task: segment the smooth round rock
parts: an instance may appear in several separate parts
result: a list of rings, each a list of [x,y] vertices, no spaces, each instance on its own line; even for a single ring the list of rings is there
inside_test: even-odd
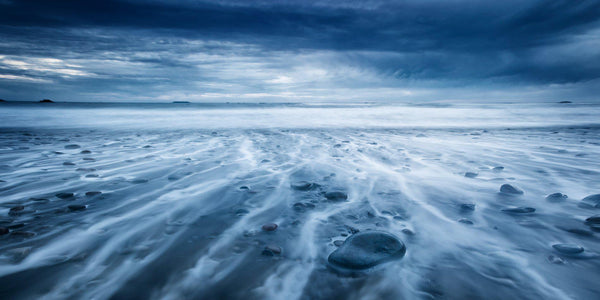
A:
[[[560,193],[554,193],[549,195],[548,195],[544,198],[548,201],[553,202],[557,202],[562,201],[568,198],[568,196],[564,194]]]
[[[475,209],[475,204],[467,203],[465,203],[460,205],[460,209],[464,211],[474,211]]]
[[[516,207],[512,208],[507,208],[500,210],[506,213],[517,214],[523,214],[532,213],[536,211],[536,209],[531,207]]]
[[[74,194],[72,193],[59,193],[55,195],[57,197],[61,199],[66,199],[73,198],[74,196]]]
[[[278,227],[278,225],[274,223],[268,223],[270,224],[265,224],[262,226],[262,230],[267,231],[273,231],[277,229]]]
[[[335,191],[333,192],[329,192],[325,193],[325,198],[331,201],[340,201],[347,200],[348,196],[346,193],[339,191]]]
[[[583,252],[584,248],[578,245],[574,244],[556,244],[552,245],[552,247],[559,252],[565,254],[578,254]]]
[[[71,145],[67,145],[63,148],[68,149],[76,149],[80,148],[80,146],[76,144],[69,144]]]
[[[351,236],[337,249],[329,255],[328,262],[333,266],[347,269],[358,270],[368,269],[382,263],[402,258],[407,250],[404,243],[394,236],[388,233],[379,231],[369,231],[355,234]]]
[[[86,196],[91,197],[96,196],[102,194],[102,192],[98,191],[89,191],[85,193]]]
[[[600,208],[600,194],[593,194],[595,195],[590,195],[582,199],[582,202],[588,205],[592,206],[596,208]]]
[[[458,222],[469,225],[473,225],[474,224],[471,220],[464,218],[462,218],[458,220]]]
[[[468,178],[474,178],[478,176],[478,173],[472,172],[466,172],[464,176]]]
[[[508,184],[503,184],[500,188],[500,192],[507,194],[516,195],[521,195],[525,193],[520,189],[512,185]]]

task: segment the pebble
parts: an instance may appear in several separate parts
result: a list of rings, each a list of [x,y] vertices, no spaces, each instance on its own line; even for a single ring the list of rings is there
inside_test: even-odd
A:
[[[69,205],[68,208],[71,211],[79,211],[87,209],[85,205]]]
[[[590,195],[582,199],[582,202],[590,206],[592,206],[596,208],[600,208],[600,194],[593,194],[595,195]]]
[[[531,207],[516,207],[512,208],[507,208],[500,210],[506,213],[519,214],[523,214],[532,213],[536,211],[536,209]]]
[[[578,254],[584,252],[584,248],[578,245],[574,244],[556,244],[552,245],[552,247],[559,252],[565,254]]]
[[[556,202],[562,201],[568,198],[568,196],[564,194],[560,193],[554,193],[545,197],[545,198],[547,201]]]
[[[308,191],[313,189],[317,187],[318,186],[317,184],[305,181],[298,181],[300,182],[295,182],[290,185],[292,189],[302,191]]]
[[[460,205],[460,209],[464,211],[474,211],[475,209],[475,204],[467,203],[465,203]]]
[[[388,233],[379,231],[370,231],[355,234],[350,237],[337,249],[329,255],[328,262],[333,266],[347,269],[362,270],[370,268],[382,263],[402,258],[407,250],[404,243],[394,236]]]
[[[347,200],[348,196],[346,193],[339,191],[335,191],[333,192],[329,192],[325,193],[325,198],[331,201],[338,201]]]
[[[74,196],[74,194],[72,193],[59,193],[55,195],[57,197],[61,199],[66,199],[73,198]]]
[[[507,194],[518,195],[520,195],[524,193],[522,190],[512,185],[508,184],[503,184],[500,188],[500,192]]]
[[[251,189],[247,186],[240,186],[239,189],[242,190],[249,190]]]
[[[474,178],[478,176],[478,173],[472,172],[466,172],[464,176],[468,178]]]
[[[458,222],[469,225],[473,225],[474,224],[471,220],[464,218],[462,218],[458,220]]]
[[[585,223],[589,225],[592,224],[600,224],[600,214],[598,214],[587,218],[585,221]]]
[[[268,223],[270,224],[266,224],[262,225],[262,230],[267,231],[275,231],[278,227],[278,225],[274,223]]]

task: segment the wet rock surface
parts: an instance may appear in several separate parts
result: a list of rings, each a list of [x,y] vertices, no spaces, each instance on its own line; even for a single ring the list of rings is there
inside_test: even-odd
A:
[[[357,270],[361,270],[373,267],[379,264],[393,260],[402,258],[406,252],[406,248],[402,241],[389,233],[377,231],[370,231],[355,234],[351,236],[337,249],[329,255],[328,262],[335,267]]]
[[[512,195],[521,195],[525,193],[520,189],[510,184],[503,184],[500,188],[500,192],[505,194]]]

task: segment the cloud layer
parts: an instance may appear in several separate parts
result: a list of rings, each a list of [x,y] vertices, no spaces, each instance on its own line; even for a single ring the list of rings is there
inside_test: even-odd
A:
[[[139,0],[71,1],[5,1],[0,1],[0,20],[0,98],[15,100],[34,100],[48,97],[65,101],[341,101],[485,99],[518,101],[572,99],[596,101],[600,87],[600,1],[500,1],[490,2],[457,0],[353,1],[251,1],[143,1]]]

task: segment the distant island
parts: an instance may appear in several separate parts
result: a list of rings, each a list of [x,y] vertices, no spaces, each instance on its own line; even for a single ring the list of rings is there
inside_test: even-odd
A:
[[[55,102],[49,99],[44,99],[39,101],[41,103],[53,103]]]
[[[563,104],[568,104],[573,102],[570,101],[561,101],[558,103]]]

